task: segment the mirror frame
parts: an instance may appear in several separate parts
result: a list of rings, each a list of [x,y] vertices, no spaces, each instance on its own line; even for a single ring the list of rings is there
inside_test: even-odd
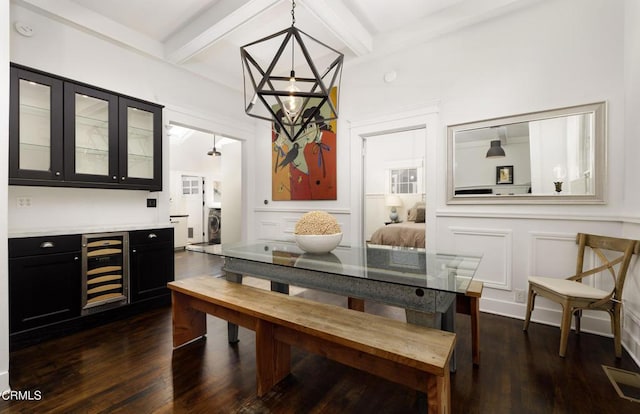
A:
[[[451,125],[447,125],[447,204],[605,204],[605,185],[607,178],[607,103],[603,101],[594,103],[535,112]],[[548,119],[571,115],[576,115],[582,113],[594,113],[594,193],[585,195],[535,194],[498,195],[455,195],[454,169],[455,161],[455,134],[460,131],[493,127],[509,124]]]

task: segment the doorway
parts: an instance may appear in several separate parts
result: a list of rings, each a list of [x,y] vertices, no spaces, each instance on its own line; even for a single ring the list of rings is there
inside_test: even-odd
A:
[[[236,157],[234,147],[241,145],[240,141],[208,131],[170,123],[169,127],[170,155],[170,214],[172,222],[184,221],[187,225],[175,226],[176,238],[176,248],[185,248],[190,245],[207,244],[218,244],[222,242],[222,211],[225,204],[234,209],[238,208],[235,200],[225,200],[224,196],[225,176],[232,175],[241,176],[242,165],[241,160]],[[212,220],[217,224],[212,226]],[[228,226],[234,226],[231,221]]]
[[[420,191],[426,205],[425,218],[426,228],[429,229],[429,223],[435,223],[438,202],[435,189],[439,188],[436,171],[440,163],[436,156],[446,150],[444,141],[439,142],[440,134],[440,124],[437,105],[393,114],[386,114],[358,121],[352,121],[350,135],[352,180],[351,181],[351,205],[354,212],[351,216],[351,245],[364,245],[368,237],[366,221],[373,207],[366,208],[365,194],[368,190],[365,181],[371,172],[380,169],[380,164],[371,163],[367,168],[365,164],[373,159],[366,156],[369,151],[368,144],[378,137],[393,137],[397,133],[403,134],[411,132],[419,135],[424,144],[423,150],[415,149],[416,153],[411,154],[412,150],[404,151],[404,160],[412,163],[417,159],[422,159],[423,167],[422,177],[423,183]],[[433,249],[437,248],[436,231],[426,231],[426,245]],[[381,160],[387,158],[386,152],[404,149],[399,143],[389,140],[386,145],[385,155],[380,156]],[[383,219],[389,221],[389,206],[384,205],[379,211],[375,219],[379,224]],[[380,204],[384,189],[380,190],[378,197]],[[414,205],[404,206],[405,216],[407,210]],[[382,170],[392,170],[382,166]]]
[[[416,203],[425,201],[425,127],[421,127],[369,136],[362,138],[363,152],[363,205],[364,229],[363,240],[368,241],[375,230],[391,221],[389,201],[392,194],[398,204],[394,206],[397,216],[394,220],[402,222],[406,220],[407,211]]]

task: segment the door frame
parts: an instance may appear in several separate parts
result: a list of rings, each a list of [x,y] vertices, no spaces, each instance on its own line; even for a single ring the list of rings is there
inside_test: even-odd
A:
[[[186,108],[168,104],[164,110],[164,122],[167,129],[171,125],[175,125],[221,136],[241,142],[241,162],[238,167],[241,171],[246,169],[247,152],[247,147],[245,144],[247,137],[253,137],[255,134],[252,124],[239,122],[230,119],[196,111],[190,108]],[[248,213],[247,203],[248,193],[246,178],[244,178],[245,174],[242,174],[242,185],[240,201],[241,209],[241,216],[245,217]],[[164,158],[163,171],[165,182],[169,182],[170,166],[169,159],[170,155]],[[242,238],[245,239],[247,234],[247,224],[245,219],[239,222]],[[169,203],[169,191],[163,191],[163,195],[166,199],[167,203],[167,210]],[[167,149],[169,146],[168,137],[167,133],[165,142]]]
[[[365,206],[364,183],[365,174],[364,151],[364,143],[367,137],[402,131],[425,128],[425,140],[424,169],[425,173],[424,182],[424,188],[426,207],[426,215],[425,220],[428,229],[431,222],[435,223],[437,200],[437,172],[442,166],[437,162],[439,129],[439,110],[437,106],[428,107],[391,114],[387,114],[351,122],[350,136],[351,168],[352,173],[351,180],[351,204],[352,208],[351,223],[351,244],[361,246],[365,244],[364,235]],[[435,249],[436,245],[435,231],[429,231],[426,235],[426,242],[428,247]]]

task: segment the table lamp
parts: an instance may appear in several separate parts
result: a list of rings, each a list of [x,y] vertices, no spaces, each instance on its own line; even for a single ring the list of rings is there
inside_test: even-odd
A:
[[[390,213],[389,217],[392,222],[397,222],[398,220],[398,215],[396,207],[399,207],[403,205],[402,201],[399,196],[395,195],[396,194],[386,195],[386,206],[391,207]]]

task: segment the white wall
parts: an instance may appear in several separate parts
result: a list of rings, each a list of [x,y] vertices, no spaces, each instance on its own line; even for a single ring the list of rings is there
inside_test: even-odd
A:
[[[625,58],[624,66],[625,72],[625,126],[624,135],[626,152],[624,157],[625,173],[624,187],[625,207],[624,215],[625,219],[624,233],[625,237],[640,239],[640,193],[639,189],[640,165],[638,158],[640,151],[640,119],[638,115],[640,111],[640,3],[636,0],[625,0],[625,40],[624,44]],[[640,295],[640,266],[637,259],[628,275],[623,296],[625,313],[623,340],[629,352],[636,356],[636,360],[640,359]]]
[[[242,95],[222,85],[216,84],[181,69],[93,36],[78,29],[44,17],[11,2],[11,21],[21,20],[34,27],[34,36],[28,39],[11,30],[10,61],[135,97],[166,105],[163,115],[165,126],[171,117],[187,119],[190,113],[196,114],[197,122],[215,123],[208,130],[223,131],[232,136],[246,137],[246,126],[254,123],[242,113]],[[9,233],[14,234],[50,229],[56,230],[109,227],[131,224],[142,225],[169,225],[169,175],[168,158],[169,148],[168,136],[163,129],[163,178],[164,188],[162,192],[78,189],[69,188],[9,187]],[[32,196],[33,207],[18,209],[12,200],[20,196]],[[159,199],[158,208],[146,208],[147,197]]]
[[[456,188],[473,187],[491,188],[496,185],[496,167],[510,165],[514,167],[513,181],[515,185],[531,185],[531,153],[528,139],[520,138],[510,139],[508,146],[504,146],[505,152],[505,157],[497,158],[486,158],[486,153],[490,146],[490,141],[475,141],[456,145],[455,154],[456,163],[455,168],[455,180]]]
[[[221,221],[221,243],[232,243],[241,241],[245,222],[242,207],[244,200],[242,189],[243,187],[243,171],[238,171],[238,165],[242,165],[242,142],[237,141],[224,145],[224,154],[221,158],[222,182],[221,186],[222,200]]]
[[[255,124],[255,139],[252,145],[247,148],[246,173],[252,182],[252,190],[247,195],[247,201],[250,211],[247,223],[248,237],[254,239],[293,240],[293,231],[295,224],[302,214],[311,210],[324,210],[336,216],[344,234],[342,244],[346,243],[350,235],[349,216],[352,212],[349,207],[350,203],[350,182],[348,178],[353,173],[350,169],[349,156],[348,125],[338,123],[337,132],[337,200],[320,200],[311,202],[293,201],[272,201],[271,192],[272,167],[271,162],[271,126],[269,122],[262,121]]]
[[[8,267],[7,244],[8,223],[7,218],[7,189],[6,185],[0,185],[0,392],[9,389],[9,345],[8,341],[9,333],[8,302]],[[10,28],[9,9],[9,2],[0,2],[0,88],[2,99],[0,99],[0,160],[8,160],[8,148],[9,92],[9,32]],[[6,168],[0,168],[0,183],[6,183],[8,179],[7,173],[6,162],[1,162]]]

